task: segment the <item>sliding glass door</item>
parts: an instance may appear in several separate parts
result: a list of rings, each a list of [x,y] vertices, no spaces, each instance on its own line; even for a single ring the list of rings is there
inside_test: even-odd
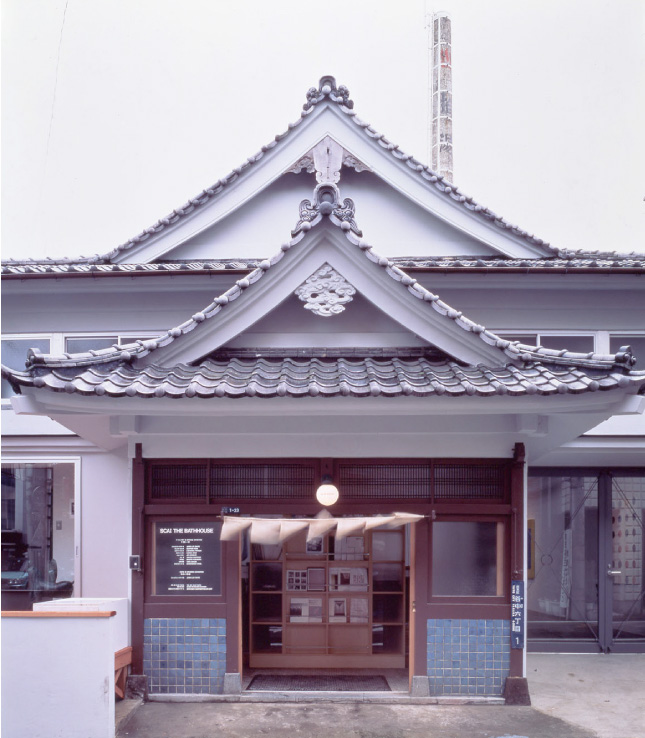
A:
[[[645,473],[636,471],[544,469],[531,472],[528,488],[528,577],[527,600],[529,645],[532,650],[615,651],[645,651],[645,622],[643,528],[643,511],[645,507]]]
[[[645,642],[645,597],[644,582],[645,556],[644,547],[645,477],[630,477],[617,474],[612,477],[612,558],[609,573],[611,594],[609,593],[611,604],[611,635],[614,648],[618,647],[622,650],[631,643]]]

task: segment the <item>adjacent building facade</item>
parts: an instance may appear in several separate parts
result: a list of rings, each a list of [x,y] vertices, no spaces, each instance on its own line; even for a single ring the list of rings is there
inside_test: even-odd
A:
[[[131,240],[101,257],[3,263],[3,398],[2,540],[3,610],[31,606],[32,601],[62,596],[130,597],[134,674],[145,674],[153,694],[218,693],[240,683],[246,669],[309,668],[404,668],[417,694],[500,696],[509,677],[523,679],[525,649],[631,651],[645,649],[643,514],[645,509],[645,374],[637,360],[645,360],[645,256],[560,251],[497,216],[357,117],[347,89],[326,76],[309,93],[300,117],[237,169]],[[336,487],[339,499],[326,506],[316,496],[322,482]]]

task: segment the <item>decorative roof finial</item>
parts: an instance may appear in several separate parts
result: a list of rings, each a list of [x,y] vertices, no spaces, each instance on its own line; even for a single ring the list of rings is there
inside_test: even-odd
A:
[[[304,111],[308,110],[320,102],[327,96],[332,101],[351,109],[355,106],[353,102],[349,97],[349,92],[348,88],[342,85],[337,87],[335,77],[327,75],[320,79],[318,88],[312,87],[307,91],[307,101],[303,106]]]
[[[291,232],[294,237],[302,231],[308,231],[324,217],[329,217],[332,222],[344,231],[351,231],[360,238],[362,234],[355,221],[355,206],[352,198],[345,198],[341,205],[338,187],[332,183],[318,184],[314,191],[313,202],[307,199],[301,201],[299,208],[299,219],[295,227]]]

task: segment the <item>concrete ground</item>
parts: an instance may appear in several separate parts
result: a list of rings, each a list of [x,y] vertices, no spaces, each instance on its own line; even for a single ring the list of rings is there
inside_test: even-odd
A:
[[[498,705],[444,705],[337,702],[284,703],[228,702],[169,703],[151,702],[139,706],[119,728],[119,738],[246,738],[261,736],[269,738],[584,738],[645,738],[645,655],[559,655],[531,654],[526,662],[533,707],[510,707]]]
[[[600,738],[645,738],[645,654],[612,654],[608,656],[601,654],[529,654],[527,658],[527,674],[533,707],[545,714],[563,719],[587,729],[588,735]]]

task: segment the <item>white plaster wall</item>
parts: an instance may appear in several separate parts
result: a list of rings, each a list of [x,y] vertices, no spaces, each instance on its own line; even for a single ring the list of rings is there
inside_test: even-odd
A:
[[[254,324],[251,328],[228,343],[227,347],[253,347],[318,346],[322,347],[361,346],[424,346],[424,342],[358,293],[341,313],[331,318],[323,318],[304,308],[304,303],[294,294]]]
[[[641,276],[574,275],[496,274],[425,273],[413,272],[413,276],[449,304],[489,328],[515,330],[568,328],[574,330],[610,330],[614,332],[644,331],[645,291]],[[49,331],[90,333],[136,331],[163,331],[182,322],[209,303],[233,284],[238,274],[97,279],[93,282],[71,279],[30,283],[30,290],[13,281],[3,282],[3,331],[10,334]]]
[[[2,401],[0,421],[3,435],[28,436],[51,436],[55,435],[62,436],[68,436],[73,434],[70,431],[49,418],[42,416],[19,416],[15,414],[8,399]]]
[[[483,433],[476,437],[457,436],[450,434],[398,434],[380,431],[375,423],[373,433],[368,435],[339,431],[332,433],[302,433],[286,435],[279,433],[268,435],[251,433],[240,436],[224,434],[211,436],[185,435],[181,437],[164,436],[152,436],[142,439],[145,456],[149,458],[173,458],[217,457],[224,458],[273,457],[386,458],[390,457],[413,458],[460,458],[469,457],[490,458],[511,457],[515,437]]]
[[[199,233],[164,256],[168,259],[207,260],[221,258],[267,258],[278,252],[281,244],[291,239],[291,229],[295,228],[299,218],[299,203],[305,199],[311,200],[316,183],[315,176],[304,172],[297,175],[291,174],[284,175],[259,194],[215,225]]]
[[[7,738],[111,738],[115,735],[113,622],[113,618],[19,618],[2,618],[2,734]]]
[[[474,238],[448,225],[389,186],[372,173],[343,168],[338,185],[341,201],[348,197],[353,199],[356,207],[355,219],[365,239],[380,252],[389,256],[491,254],[495,252]],[[305,199],[312,200],[316,181],[312,174],[302,173],[298,175],[286,174],[247,203],[212,227],[206,229],[165,255],[166,259],[260,258],[269,257],[278,251],[281,243],[291,238],[290,229],[294,228],[299,218],[299,203]]]
[[[81,544],[83,553],[81,593],[83,597],[128,597],[128,558],[131,547],[131,484],[127,453],[124,449],[112,453],[86,455],[82,461],[82,494],[81,507],[82,521]]]
[[[42,603],[34,603],[33,608],[34,612],[98,612],[113,611],[117,614],[111,618],[112,622],[110,631],[111,637],[110,649],[115,652],[131,645],[130,630],[130,613],[129,600],[125,598],[67,598],[54,600]]]
[[[496,254],[494,250],[466,233],[450,226],[385,183],[375,174],[344,169],[339,183],[341,198],[349,197],[354,200],[356,207],[356,220],[365,240],[383,255],[393,256],[486,255]]]
[[[193,279],[189,277],[124,277],[97,279],[93,282],[71,279],[60,280],[52,284],[32,283],[22,290],[13,282],[3,282],[3,334],[39,332],[86,333],[95,335],[99,332],[118,334],[127,331],[161,331],[181,322],[229,288],[239,276],[225,274],[220,276]]]

